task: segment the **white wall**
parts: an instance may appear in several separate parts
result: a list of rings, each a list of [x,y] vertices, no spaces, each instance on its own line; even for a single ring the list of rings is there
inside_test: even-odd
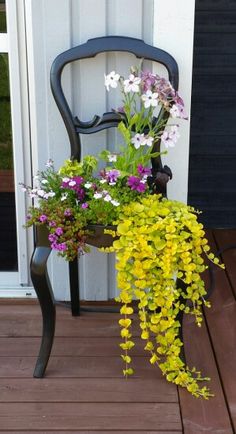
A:
[[[68,138],[63,124],[50,92],[49,83],[49,73],[51,64],[56,55],[69,48],[84,42],[91,37],[110,35],[123,35],[141,38],[146,42],[167,50],[176,58],[180,66],[181,88],[188,105],[190,104],[190,94],[192,50],[193,16],[194,0],[165,1],[160,0],[83,0],[25,0],[26,27],[29,74],[30,105],[33,174],[44,167],[44,163],[49,157],[53,159],[57,168],[69,154]],[[117,101],[109,94],[109,101],[103,85],[103,73],[112,69],[126,72],[129,65],[133,63],[128,56],[111,54],[107,56],[100,56],[81,65],[75,65],[65,73],[64,86],[75,112],[83,120],[88,120],[96,112],[101,113],[111,107],[117,106]],[[115,296],[116,290],[114,266],[114,257],[105,255],[94,250],[80,261],[81,298],[100,300]],[[186,124],[182,134],[183,140],[178,151],[178,161],[174,164],[175,180],[170,190],[181,199],[186,199],[187,189],[187,173],[189,124]],[[68,288],[67,264],[57,259],[51,261],[51,270],[56,297],[62,299],[68,299]],[[85,152],[95,152],[107,145],[112,149],[117,138],[113,132],[101,132],[94,136],[84,136],[83,144]],[[171,159],[177,159],[173,152]]]
[[[168,156],[162,159],[171,167],[173,174],[173,179],[168,186],[168,197],[173,198],[180,201],[187,202],[188,180],[189,144],[190,122],[190,116],[192,73],[193,42],[194,24],[195,0],[154,0],[154,10],[153,45],[158,46],[167,51],[175,57],[179,67],[179,91],[184,100],[189,119],[188,121],[184,120],[178,122],[180,125],[180,132],[181,136],[176,147],[169,150]]]

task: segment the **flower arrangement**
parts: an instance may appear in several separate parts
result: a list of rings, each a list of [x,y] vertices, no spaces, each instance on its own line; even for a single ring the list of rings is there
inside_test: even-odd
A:
[[[34,188],[23,185],[23,188],[36,203],[30,208],[26,228],[35,225],[46,225],[48,229],[48,238],[52,248],[68,261],[88,251],[85,238],[89,235],[88,225],[100,224],[105,226],[104,232],[114,236],[113,246],[102,250],[116,252],[118,274],[117,279],[120,293],[117,299],[122,305],[120,311],[122,317],[119,322],[123,341],[120,345],[123,351],[122,358],[125,363],[124,373],[126,377],[133,373],[132,360],[129,352],[134,345],[132,338],[132,300],[137,299],[141,331],[141,338],[146,341],[145,350],[150,353],[150,363],[159,365],[167,380],[184,387],[195,396],[207,398],[211,395],[206,386],[201,387],[202,376],[195,368],[190,369],[181,358],[181,347],[179,315],[183,312],[195,316],[197,324],[201,326],[202,316],[202,306],[210,306],[204,298],[206,292],[201,274],[206,268],[202,254],[206,254],[213,262],[219,263],[210,252],[202,225],[197,221],[197,212],[191,207],[176,201],[169,200],[156,193],[158,180],[149,162],[160,155],[156,148],[155,143],[162,141],[166,148],[175,146],[179,136],[178,118],[186,119],[183,100],[167,80],[149,72],[140,72],[133,67],[128,78],[124,79],[114,71],[104,77],[107,91],[120,85],[124,105],[118,111],[122,119],[118,127],[124,142],[115,154],[105,150],[100,153],[99,159],[104,161],[104,169],[97,171],[98,158],[88,155],[80,162],[68,159],[57,172],[53,166],[53,162],[49,160],[44,171],[37,175],[36,184]],[[155,112],[158,108],[169,115],[172,121],[167,127],[164,116],[155,117]]]

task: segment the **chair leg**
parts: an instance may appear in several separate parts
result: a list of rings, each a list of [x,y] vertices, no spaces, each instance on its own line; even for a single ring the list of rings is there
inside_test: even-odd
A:
[[[31,271],[31,276],[34,287],[38,297],[41,308],[43,320],[43,328],[41,344],[39,353],[33,376],[37,378],[42,378],[45,372],[52,348],[55,330],[56,313],[53,293],[47,271],[47,260],[51,251],[50,247],[37,246],[32,257],[30,269]]]
[[[80,306],[79,285],[78,264],[77,257],[76,259],[69,263],[69,271],[70,285],[71,305],[71,311],[73,316],[79,316],[80,314]]]

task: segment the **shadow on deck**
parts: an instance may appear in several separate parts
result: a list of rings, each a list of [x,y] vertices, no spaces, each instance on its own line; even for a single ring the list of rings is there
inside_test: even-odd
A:
[[[68,434],[124,433],[173,434],[185,433],[190,434],[211,433],[230,434],[235,432],[236,426],[236,249],[230,249],[223,254],[223,259],[226,265],[226,271],[215,269],[216,284],[211,298],[212,308],[204,311],[205,322],[201,328],[197,328],[192,320],[185,321],[184,330],[188,366],[195,365],[203,374],[211,377],[211,389],[216,396],[208,401],[197,400],[183,390],[179,390],[163,378],[159,370],[144,360],[146,356],[138,339],[133,359],[136,367],[135,377],[125,380],[122,376],[122,361],[120,360],[118,315],[107,313],[83,313],[80,318],[71,317],[69,310],[57,307],[57,320],[56,337],[45,379],[33,379],[32,376],[41,336],[41,318],[40,309],[36,302],[0,301],[0,433],[30,433],[47,434],[52,432]],[[207,234],[213,249],[217,250],[236,243],[236,230],[215,230]],[[134,324],[134,330],[138,331],[138,327]]]

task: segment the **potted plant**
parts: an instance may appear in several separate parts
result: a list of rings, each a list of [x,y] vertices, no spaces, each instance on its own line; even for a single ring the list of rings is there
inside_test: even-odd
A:
[[[178,319],[181,312],[194,315],[200,327],[202,319],[202,306],[210,306],[204,298],[206,292],[201,275],[205,268],[203,254],[217,264],[217,259],[209,252],[209,248],[203,227],[197,220],[197,212],[191,207],[179,202],[168,199],[157,193],[159,180],[150,167],[150,160],[160,156],[156,146],[161,140],[166,148],[174,147],[179,136],[178,118],[186,118],[183,100],[167,80],[149,72],[141,72],[133,67],[129,76],[126,80],[114,71],[105,76],[105,85],[108,91],[120,85],[124,105],[118,111],[121,118],[118,128],[123,138],[123,143],[115,154],[105,150],[96,158],[90,155],[86,156],[82,162],[66,160],[60,170],[56,172],[50,159],[46,165],[46,170],[37,175],[34,188],[23,185],[23,189],[35,200],[35,205],[30,209],[26,226],[45,225],[48,230],[48,239],[52,248],[68,261],[89,251],[86,240],[93,235],[91,229],[99,225],[99,231],[105,227],[104,232],[113,239],[109,247],[102,249],[107,252],[116,252],[117,281],[120,292],[117,299],[121,304],[121,317],[120,321],[124,367],[124,373],[126,377],[133,373],[130,351],[134,345],[131,328],[133,309],[132,300],[137,300],[141,331],[141,337],[145,342],[145,348],[150,354],[150,362],[159,366],[167,380],[184,387],[195,396],[207,398],[211,395],[206,386],[201,387],[202,375],[194,369],[188,368],[181,357],[180,323]],[[167,125],[163,118],[153,118],[158,107],[171,117],[171,123]],[[104,168],[98,172],[97,167],[98,159],[104,160]],[[165,176],[170,176],[170,172],[166,171]]]

